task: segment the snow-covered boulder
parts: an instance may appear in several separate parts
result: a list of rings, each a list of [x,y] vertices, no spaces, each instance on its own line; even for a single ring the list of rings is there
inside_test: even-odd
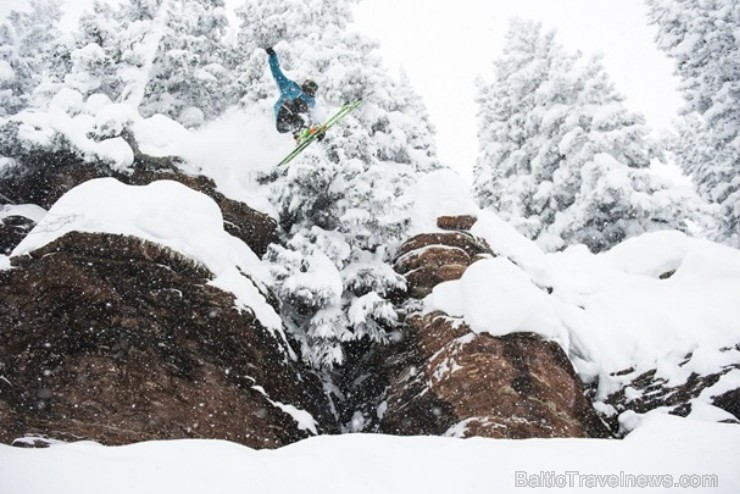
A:
[[[411,297],[420,299],[430,294],[435,286],[443,282],[459,279],[465,271],[475,260],[493,254],[485,243],[466,232],[459,231],[428,234],[421,234],[411,238],[402,245],[396,254],[394,269],[406,278],[408,292]]]
[[[0,271],[0,328],[0,346],[5,354],[0,382],[0,442],[9,442],[28,433],[60,439],[91,439],[110,444],[189,437],[226,439],[259,448],[280,446],[321,432],[337,432],[319,381],[305,370],[286,338],[273,296],[266,285],[261,261],[245,243],[227,233],[218,205],[210,198],[174,181],[159,181],[146,186],[128,186],[110,178],[91,180],[63,195],[13,251],[12,269]]]
[[[224,226],[228,232],[244,241],[261,257],[269,245],[277,240],[277,222],[267,214],[252,208],[244,202],[229,198],[220,191],[212,179],[205,176],[185,173],[178,166],[182,161],[174,157],[152,157],[138,152],[132,170],[126,173],[115,170],[103,162],[89,163],[73,152],[61,150],[55,152],[39,150],[21,154],[17,157],[15,166],[9,167],[0,177],[0,195],[20,204],[29,203],[48,209],[61,197],[71,189],[89,180],[104,177],[113,177],[128,185],[144,185],[163,179],[177,181],[212,198],[217,203],[223,214]]]
[[[530,438],[537,437],[608,437],[609,432],[586,396],[584,388],[561,346],[538,335],[520,332],[497,336],[474,330],[463,317],[452,317],[439,309],[425,314],[417,311],[422,305],[417,299],[427,297],[449,306],[451,312],[466,302],[453,291],[443,290],[492,262],[511,262],[503,258],[497,258],[486,242],[464,231],[447,231],[442,233],[421,234],[411,238],[399,248],[394,267],[407,280],[409,300],[406,305],[409,314],[401,331],[388,347],[376,349],[352,374],[360,384],[351,393],[364,397],[365,402],[354,404],[353,424],[384,433],[408,435],[445,435],[459,437]],[[489,276],[485,269],[482,274],[486,279],[477,284],[482,300],[493,286],[505,291],[513,290],[506,277]],[[449,229],[458,224],[463,230],[470,228],[470,219],[458,217],[438,220]],[[491,310],[480,324],[495,323],[496,310]]]
[[[469,326],[476,333],[499,337],[521,333],[534,333],[546,340],[559,343],[615,434],[631,431],[631,414],[674,413],[704,420],[737,422],[740,357],[740,332],[736,323],[740,318],[740,251],[673,231],[655,232],[632,238],[597,256],[583,246],[574,246],[560,253],[547,254],[492,213],[482,212],[469,233],[483,240],[499,257],[477,261],[454,279],[437,284],[423,302],[426,313],[441,311]]]
[[[437,224],[460,225],[462,230],[416,235],[400,247],[394,268],[406,278],[410,300],[405,303],[406,324],[389,349],[377,351],[368,361],[376,365],[386,361],[383,375],[366,381],[360,394],[377,396],[354,421],[370,422],[377,431],[408,434],[431,433],[467,436],[524,437],[578,434],[591,435],[611,434],[618,436],[630,432],[642,414],[671,413],[701,420],[736,423],[740,421],[740,334],[737,330],[740,302],[740,254],[735,250],[706,241],[694,240],[679,232],[656,232],[625,241],[604,254],[593,255],[584,246],[549,255],[490,212],[480,212],[474,226],[446,217]],[[371,370],[365,368],[356,372],[358,377]]]

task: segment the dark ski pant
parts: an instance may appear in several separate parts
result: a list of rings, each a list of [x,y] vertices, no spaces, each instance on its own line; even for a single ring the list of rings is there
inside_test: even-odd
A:
[[[287,105],[284,105],[280,107],[277,117],[277,122],[276,126],[279,133],[297,132],[298,131],[309,126],[309,119],[306,113],[296,111]]]

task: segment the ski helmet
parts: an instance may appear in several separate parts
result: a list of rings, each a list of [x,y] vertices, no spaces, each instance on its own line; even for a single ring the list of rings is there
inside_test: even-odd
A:
[[[312,80],[309,79],[305,80],[301,86],[302,90],[308,95],[312,97],[314,97],[318,89],[318,85]]]

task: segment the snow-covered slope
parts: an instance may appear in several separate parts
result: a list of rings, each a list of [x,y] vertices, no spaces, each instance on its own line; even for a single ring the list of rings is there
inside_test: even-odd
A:
[[[624,441],[577,439],[524,440],[459,439],[424,437],[401,437],[355,434],[312,438],[274,451],[255,451],[232,443],[197,440],[142,443],[123,447],[105,447],[92,443],[56,445],[44,450],[24,450],[0,445],[0,485],[6,493],[102,494],[225,493],[345,494],[410,493],[428,494],[518,492],[527,487],[548,487],[569,492],[706,492],[731,494],[740,491],[740,474],[733,452],[740,443],[740,427],[705,423],[687,427],[685,419],[662,416],[650,418]]]

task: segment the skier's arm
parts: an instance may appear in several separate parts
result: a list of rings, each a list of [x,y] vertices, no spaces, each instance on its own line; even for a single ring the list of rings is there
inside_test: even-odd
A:
[[[280,67],[278,58],[276,52],[272,51],[268,51],[269,55],[269,65],[273,76],[281,92],[285,92],[289,88],[291,81],[283,73]]]

